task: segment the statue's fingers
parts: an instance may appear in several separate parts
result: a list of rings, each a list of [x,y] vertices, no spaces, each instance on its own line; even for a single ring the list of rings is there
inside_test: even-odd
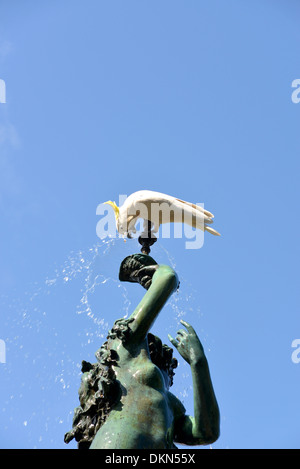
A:
[[[187,335],[187,333],[184,329],[180,329],[177,333],[177,335],[184,337],[188,336]]]
[[[175,348],[177,348],[179,344],[178,343],[169,333],[168,336],[168,337],[170,341]]]
[[[188,323],[186,321],[180,320],[181,324],[183,324],[185,326],[189,333],[191,333],[195,334],[195,331],[193,327]]]
[[[156,263],[155,265],[151,265],[147,266],[141,268],[139,272],[140,274],[145,275],[150,274],[148,275],[153,275],[158,268],[158,266]]]
[[[185,348],[187,343],[187,338],[188,334],[186,332],[185,336],[181,335],[178,335],[177,334],[176,339],[178,342],[178,346]]]

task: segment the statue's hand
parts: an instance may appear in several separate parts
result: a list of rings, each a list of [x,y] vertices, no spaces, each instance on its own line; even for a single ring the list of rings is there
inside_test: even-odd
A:
[[[150,256],[143,254],[138,253],[129,256],[124,259],[121,264],[119,274],[119,278],[121,281],[136,282],[141,284],[145,289],[149,289],[152,282],[152,278],[154,274],[158,268],[158,265],[154,259]]]
[[[169,339],[172,344],[178,351],[185,361],[191,365],[197,364],[206,359],[203,347],[193,327],[186,322],[182,320],[180,322],[185,326],[187,330],[181,329],[177,332],[176,340],[169,335],[168,334]]]
[[[157,269],[158,269],[158,265],[152,265],[150,266],[146,266],[139,270],[137,275],[138,281],[145,289],[149,289],[151,285],[152,281],[152,278]]]

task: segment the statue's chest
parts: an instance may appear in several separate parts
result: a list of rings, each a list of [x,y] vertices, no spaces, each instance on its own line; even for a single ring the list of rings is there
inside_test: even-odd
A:
[[[139,359],[137,358],[128,363],[127,366],[122,369],[116,369],[117,379],[128,389],[129,387],[141,385],[148,386],[158,391],[162,391],[165,387],[164,378],[162,373],[159,368],[148,359]]]
[[[133,380],[138,383],[151,387],[159,391],[164,388],[164,379],[162,373],[158,367],[149,361],[143,363],[139,366],[134,368],[132,375]]]

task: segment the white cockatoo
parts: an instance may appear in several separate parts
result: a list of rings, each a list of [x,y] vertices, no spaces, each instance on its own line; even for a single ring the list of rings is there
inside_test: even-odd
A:
[[[158,192],[147,190],[143,190],[133,193],[127,197],[122,206],[118,207],[115,202],[109,201],[105,202],[113,207],[116,219],[116,226],[119,233],[129,237],[136,232],[136,224],[139,219],[143,219],[145,229],[148,222],[151,222],[153,233],[157,233],[162,223],[186,223],[194,228],[198,228],[211,234],[219,236],[220,234],[210,226],[213,222],[213,214],[198,205],[181,200],[175,197]]]

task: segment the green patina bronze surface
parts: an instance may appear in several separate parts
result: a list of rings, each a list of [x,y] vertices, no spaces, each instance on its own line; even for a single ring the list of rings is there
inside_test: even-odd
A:
[[[161,340],[149,332],[157,316],[171,295],[180,286],[177,276],[172,268],[166,265],[158,265],[151,256],[143,254],[135,254],[126,258],[121,264],[119,276],[120,280],[140,283],[147,291],[141,301],[128,319],[120,319],[115,322],[108,335],[107,340],[96,353],[97,363],[82,362],[82,378],[79,393],[80,406],[75,410],[72,430],[64,436],[66,444],[74,438],[78,443],[78,448],[105,449],[170,449],[176,447],[174,443],[193,445],[203,445],[213,443],[219,437],[219,411],[210,376],[207,360],[202,346],[193,328],[188,323],[181,321],[185,329],[180,329],[175,339],[169,336],[170,341],[180,354],[190,364],[193,381],[194,405],[194,416],[188,416],[182,403],[169,391],[177,363],[171,348],[162,344]]]

